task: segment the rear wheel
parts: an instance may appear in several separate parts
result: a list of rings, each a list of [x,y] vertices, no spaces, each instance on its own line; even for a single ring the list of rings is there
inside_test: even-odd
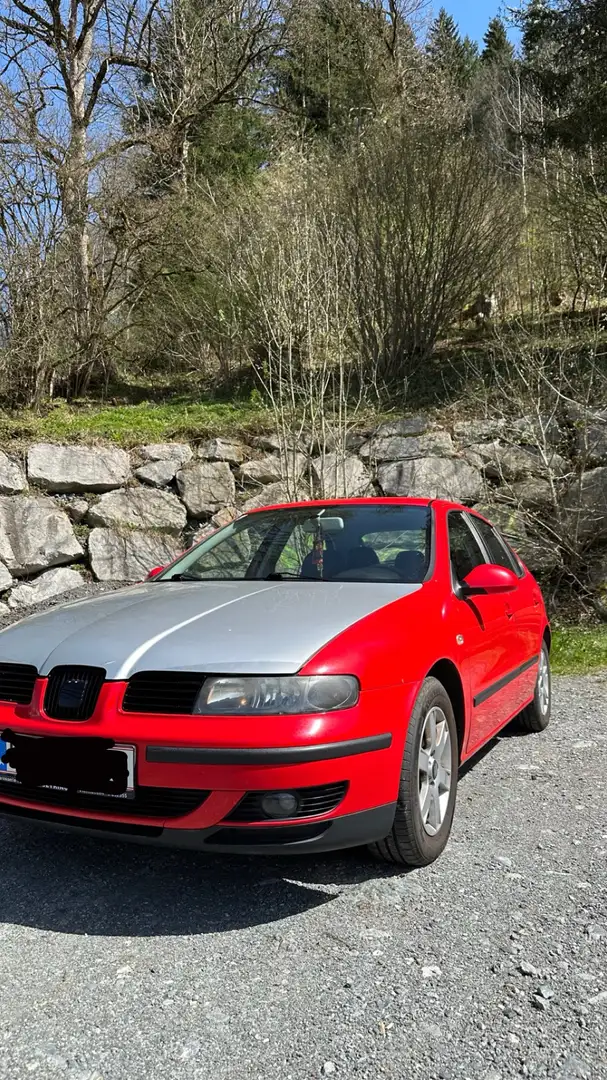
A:
[[[543,731],[549,724],[551,716],[551,674],[548,644],[544,641],[541,649],[538,666],[538,671],[533,701],[523,710],[518,719],[518,723],[522,730],[530,733]]]
[[[450,698],[441,683],[432,677],[424,681],[411,716],[405,746],[397,807],[393,826],[389,835],[371,846],[372,853],[384,861],[394,864],[421,867],[433,862],[442,852],[449,838],[455,805],[458,771],[458,745],[456,724]]]

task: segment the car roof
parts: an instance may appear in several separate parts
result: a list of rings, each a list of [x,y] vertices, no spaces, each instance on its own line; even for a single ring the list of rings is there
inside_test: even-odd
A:
[[[252,508],[248,513],[257,513],[272,510],[302,509],[307,508],[334,506],[360,506],[367,507],[375,505],[412,506],[432,506],[446,510],[452,509],[461,510],[469,509],[461,504],[445,500],[426,498],[418,498],[400,497],[396,498],[384,497],[374,498],[351,498],[295,501]]]

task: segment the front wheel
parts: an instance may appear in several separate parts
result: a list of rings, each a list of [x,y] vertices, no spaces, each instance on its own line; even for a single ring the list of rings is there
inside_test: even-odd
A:
[[[543,731],[549,724],[551,716],[551,672],[548,645],[543,641],[538,666],[538,671],[533,701],[523,710],[518,719],[519,725],[523,731],[531,733]]]
[[[441,683],[432,677],[424,681],[411,716],[404,751],[398,800],[393,827],[389,835],[370,847],[374,855],[389,863],[417,867],[425,866],[437,859],[444,849],[449,838],[455,805],[458,774],[458,744],[456,724],[450,698]]]

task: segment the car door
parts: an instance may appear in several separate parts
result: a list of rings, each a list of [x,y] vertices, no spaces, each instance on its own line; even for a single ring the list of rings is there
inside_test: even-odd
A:
[[[466,749],[467,753],[483,743],[515,710],[512,706],[512,693],[508,689],[508,676],[517,663],[513,657],[518,647],[509,598],[510,594],[480,595],[468,598],[459,592],[459,587],[474,567],[490,561],[490,557],[470,521],[470,515],[462,511],[451,511],[448,515],[449,552],[451,565],[454,620],[460,652],[460,666],[468,682],[469,698],[471,702],[471,718]]]
[[[527,703],[534,690],[537,663],[545,619],[542,597],[538,584],[530,573],[525,569],[496,529],[483,519],[472,514],[472,523],[488,552],[492,562],[512,570],[518,578],[518,588],[508,595],[509,605],[512,612],[513,624],[516,634],[517,667],[521,668],[520,674],[513,681],[512,691],[515,698],[514,707],[521,707]]]

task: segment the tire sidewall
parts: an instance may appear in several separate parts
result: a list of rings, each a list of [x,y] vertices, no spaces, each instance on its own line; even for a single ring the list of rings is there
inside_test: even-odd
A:
[[[543,713],[541,707],[539,697],[539,666],[538,669],[538,678],[535,689],[533,703],[538,723],[544,728],[548,726],[551,718],[552,702],[552,680],[549,651],[546,642],[544,641],[541,648],[541,655],[543,655],[546,661],[548,670],[549,694],[549,700],[547,712]]]
[[[430,862],[439,856],[449,839],[456,801],[458,769],[458,736],[453,709],[449,696],[440,682],[432,677],[424,681],[412,712],[406,739],[404,764],[399,793],[398,808],[405,816],[412,841],[426,861]],[[424,722],[428,712],[432,707],[440,707],[447,719],[451,740],[451,786],[448,808],[439,832],[434,835],[428,834],[423,825],[419,803],[419,789],[418,758]]]

